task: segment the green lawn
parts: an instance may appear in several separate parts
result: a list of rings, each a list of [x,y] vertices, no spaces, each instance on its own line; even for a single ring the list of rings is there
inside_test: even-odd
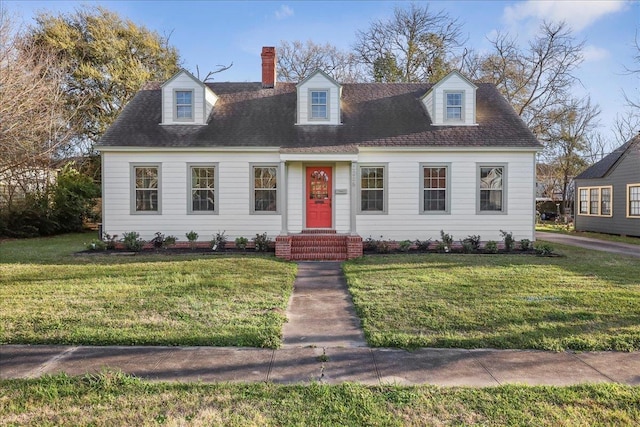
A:
[[[541,223],[536,225],[536,230],[540,231],[571,235],[574,236],[592,238],[601,240],[631,244],[640,245],[640,237],[623,236],[601,233],[591,232],[575,231],[573,226],[551,223]]]
[[[290,386],[268,384],[186,384],[152,383],[119,374],[106,373],[99,376],[72,378],[62,375],[32,380],[0,380],[0,424],[32,426],[63,425],[172,425],[289,426],[351,425],[356,426],[449,425],[587,426],[598,425],[632,426],[640,423],[640,387],[606,384],[565,387],[532,387],[512,385],[479,389],[459,388],[379,386],[373,387],[346,383],[335,386],[318,384]]]
[[[344,268],[355,305],[370,345],[384,347],[405,347],[508,348],[558,350],[640,350],[640,262],[635,258],[557,245],[553,245],[564,257],[539,257],[527,255],[479,255],[445,254],[382,256],[371,256],[347,262]]]
[[[0,344],[171,345],[196,345],[277,347],[281,340],[281,327],[286,320],[285,313],[297,267],[268,256],[167,256],[161,255],[128,257],[103,255],[97,256],[73,256],[92,236],[79,234],[53,238],[7,241],[0,243],[0,299],[4,308],[0,311]]]

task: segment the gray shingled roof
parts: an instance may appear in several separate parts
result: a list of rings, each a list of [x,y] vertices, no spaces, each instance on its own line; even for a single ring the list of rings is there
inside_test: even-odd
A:
[[[342,125],[296,125],[296,86],[292,83],[278,83],[275,89],[263,89],[260,83],[211,83],[207,84],[219,97],[207,125],[161,125],[161,93],[159,84],[147,84],[131,101],[101,139],[99,146],[152,147],[280,147],[282,151],[303,152],[356,152],[358,146],[381,147],[505,147],[539,148],[540,144],[492,84],[478,84],[476,106],[477,126],[431,126],[431,120],[419,99],[432,85],[426,84],[391,84],[377,83],[343,84],[342,101]]]
[[[605,177],[627,151],[634,149],[640,150],[640,135],[637,135],[616,149],[611,153],[598,162],[588,168],[577,176],[575,179],[588,179],[601,178]]]

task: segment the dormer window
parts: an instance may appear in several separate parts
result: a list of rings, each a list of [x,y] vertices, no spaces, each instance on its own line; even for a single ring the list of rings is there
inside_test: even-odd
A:
[[[322,120],[328,119],[328,111],[327,104],[328,94],[327,96],[328,91],[324,90],[313,90],[310,92],[311,106],[311,119]]]
[[[446,92],[446,109],[445,116],[447,121],[462,121],[463,119],[462,113],[463,105],[463,92]]]
[[[189,121],[193,120],[193,90],[175,90],[175,121]]]

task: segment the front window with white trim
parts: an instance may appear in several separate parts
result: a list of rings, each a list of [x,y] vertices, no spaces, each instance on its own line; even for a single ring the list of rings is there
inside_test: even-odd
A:
[[[386,166],[381,165],[370,166],[360,166],[360,211],[363,213],[367,212],[382,213],[386,212],[385,193]]]
[[[143,165],[138,166],[133,166],[134,184],[134,212],[150,213],[159,212],[160,208],[159,185],[159,166]]]
[[[193,90],[175,90],[175,116],[176,120],[181,121],[189,121],[193,119]]]
[[[310,119],[328,119],[328,91],[324,90],[313,90],[310,92],[311,104],[311,110]]]
[[[447,92],[446,97],[445,118],[449,121],[463,121],[463,92]]]
[[[189,209],[191,213],[215,213],[217,208],[216,201],[216,167],[213,165],[194,165],[189,167],[190,173],[190,193],[191,197]]]
[[[504,176],[505,166],[479,166],[479,212],[505,212],[504,187]]]
[[[252,213],[277,213],[278,209],[278,167],[274,165],[253,165],[252,170]]]
[[[421,165],[422,177],[422,207],[421,211],[425,213],[444,213],[448,211],[448,192],[448,166],[444,165]]]

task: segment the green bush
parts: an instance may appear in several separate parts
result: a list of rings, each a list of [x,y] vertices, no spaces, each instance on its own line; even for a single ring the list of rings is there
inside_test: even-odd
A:
[[[248,239],[245,237],[239,237],[235,239],[235,244],[236,248],[243,250],[247,249],[246,248],[248,243]]]
[[[84,220],[90,216],[94,203],[95,198],[100,196],[100,190],[90,177],[82,174],[67,163],[58,175],[52,193],[52,215],[57,225],[57,232],[61,233],[76,232],[82,231]]]
[[[431,240],[429,239],[421,241],[422,240],[416,240],[415,243],[417,249],[421,251],[427,251],[429,248],[431,244]]]
[[[513,233],[500,230],[500,232],[503,238],[504,242],[505,250],[508,252],[512,251],[514,247],[515,242],[513,238]]]
[[[498,251],[498,243],[495,241],[491,240],[486,242],[484,248],[486,252],[491,253],[497,253]]]
[[[138,252],[142,250],[145,244],[145,241],[141,239],[139,233],[135,232],[128,232],[123,234],[123,243],[126,249],[130,251]]]
[[[211,241],[212,249],[215,251],[224,251],[226,247],[226,245],[227,239],[225,235],[225,231],[219,232],[221,231],[218,231]]]
[[[530,250],[531,248],[531,241],[528,239],[522,239],[520,242],[520,246],[521,250],[526,251]]]
[[[99,239],[94,239],[86,245],[87,250],[94,251],[105,251],[107,248],[107,244],[101,240]]]
[[[412,244],[413,243],[409,240],[404,240],[400,242],[399,243],[399,250],[402,252],[408,252]]]
[[[480,246],[481,237],[478,235],[471,235],[461,241],[463,252],[468,253],[470,253],[477,252]]]
[[[261,234],[256,234],[256,236],[253,240],[255,245],[255,250],[261,252],[266,252],[270,250],[270,244],[271,242],[267,235],[266,231],[265,233]]]
[[[548,256],[552,254],[553,254],[553,247],[547,243],[539,243],[535,245],[535,250],[537,255],[542,256]]]

